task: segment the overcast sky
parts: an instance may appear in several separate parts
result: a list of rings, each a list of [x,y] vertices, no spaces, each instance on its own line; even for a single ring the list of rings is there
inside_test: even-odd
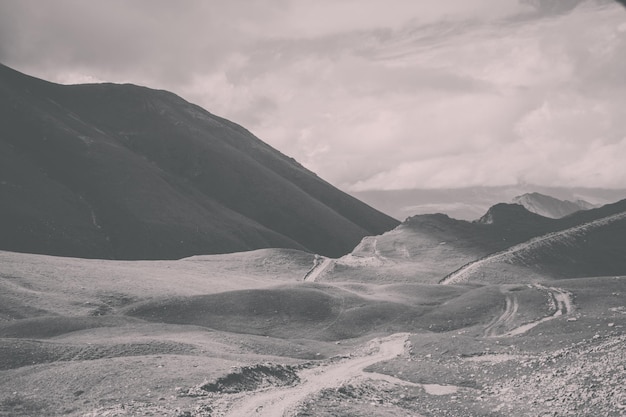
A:
[[[49,80],[64,83],[112,81],[127,82],[170,90],[218,115],[242,124],[257,136],[345,190],[430,188],[527,183],[553,186],[626,187],[626,9],[610,1],[542,0],[230,0],[216,1],[115,0],[99,1],[71,0],[0,0],[0,61],[19,70]]]

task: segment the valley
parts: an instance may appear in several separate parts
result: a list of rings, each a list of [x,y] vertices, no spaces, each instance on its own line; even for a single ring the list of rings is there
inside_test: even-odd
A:
[[[174,416],[508,416],[622,416],[626,408],[624,354],[626,315],[626,279],[623,275],[587,277],[550,276],[540,264],[510,264],[522,250],[531,258],[556,236],[561,247],[572,248],[572,242],[625,220],[622,212],[528,239],[461,268],[463,279],[448,279],[464,260],[453,248],[465,245],[449,229],[446,244],[422,231],[417,241],[405,224],[384,235],[365,238],[352,253],[336,259],[292,249],[266,249],[222,255],[205,255],[169,261],[107,261],[0,252],[0,318],[0,415],[137,416],[159,415]],[[484,274],[485,262],[506,262]],[[505,280],[497,278],[496,270],[506,272]]]

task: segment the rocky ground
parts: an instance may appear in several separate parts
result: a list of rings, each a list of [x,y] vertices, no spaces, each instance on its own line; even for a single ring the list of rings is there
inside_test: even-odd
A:
[[[516,353],[491,353],[487,351],[482,355],[467,357],[425,358],[419,367],[425,370],[446,367],[452,374],[460,370],[474,380],[474,384],[456,385],[420,384],[411,386],[373,380],[360,382],[322,391],[302,405],[297,416],[431,416],[435,417],[454,416],[579,416],[597,416],[618,417],[626,415],[626,355],[624,351],[626,336],[616,331],[608,334],[580,342],[546,353],[524,353],[514,347],[503,348]],[[396,372],[399,366],[393,363],[388,365],[387,371]],[[404,377],[408,379],[421,379],[407,374],[405,366]]]
[[[557,343],[554,349],[539,352],[522,344],[520,337],[483,341],[462,335],[447,335],[438,340],[432,339],[411,346],[410,354],[372,365],[361,376],[346,375],[346,379],[326,387],[316,386],[291,411],[293,416],[498,416],[598,416],[617,417],[626,415],[626,355],[624,348],[626,341],[622,325],[614,324],[586,339],[572,343]],[[312,369],[332,368],[342,361],[349,363],[353,358],[349,355],[295,365],[268,363],[232,368],[230,373],[186,387],[176,387],[170,397],[156,393],[154,397],[97,407],[88,412],[67,414],[93,417],[100,416],[152,416],[199,417],[232,415],[227,412],[244,400],[285,389],[296,389],[307,382]],[[4,396],[0,403],[0,416],[16,416],[61,415],[48,409],[46,404],[32,395],[16,391]],[[264,403],[259,403],[258,415],[273,415],[261,413]],[[537,336],[540,342],[545,341],[543,334]],[[460,350],[455,346],[467,346]],[[77,398],[83,393],[75,392]]]

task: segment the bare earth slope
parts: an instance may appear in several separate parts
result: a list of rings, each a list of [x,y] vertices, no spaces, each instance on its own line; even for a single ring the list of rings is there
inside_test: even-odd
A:
[[[27,252],[97,258],[132,259],[174,259],[197,254],[222,253],[270,247],[303,249],[330,256],[338,256],[349,252],[363,236],[379,234],[396,226],[398,222],[336,189],[296,162],[265,144],[239,125],[213,115],[171,93],[130,85],[105,84],[64,86],[45,82],[0,66],[0,216],[0,249]]]

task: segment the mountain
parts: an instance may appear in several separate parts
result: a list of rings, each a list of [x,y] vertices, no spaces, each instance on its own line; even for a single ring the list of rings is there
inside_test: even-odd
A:
[[[556,230],[560,227],[552,220],[527,211],[524,207],[514,204],[499,204],[494,206],[479,220],[472,222],[454,219],[444,214],[432,214],[412,216],[394,229],[379,236],[366,237],[351,253],[333,262],[333,267],[325,270],[324,277],[327,281],[339,276],[343,281],[350,277],[358,281],[437,283],[448,274],[468,263],[550,231]]]
[[[472,222],[454,219],[444,214],[417,215],[409,218],[395,229],[378,236],[367,237],[349,254],[334,261],[319,274],[323,280],[353,280],[361,282],[417,282],[430,284],[440,282],[450,283],[470,281],[507,282],[526,282],[549,278],[567,278],[625,274],[626,267],[626,200],[598,208],[580,211],[560,219],[547,218],[531,212],[521,205],[500,203],[493,206],[479,219]]]
[[[594,205],[583,200],[570,201],[568,200],[562,200],[546,195],[534,192],[535,193],[528,193],[515,197],[512,202],[523,206],[529,211],[545,217],[554,218],[560,218],[581,210],[587,210],[595,207]]]
[[[235,252],[268,247],[281,247],[311,251],[329,256],[340,256],[350,251],[364,236],[380,234],[396,226],[398,222],[335,188],[293,160],[267,145],[241,126],[214,115],[169,92],[131,85],[102,84],[82,85],[58,85],[28,76],[0,64],[0,249],[77,257],[125,259],[173,259],[198,254]]]

